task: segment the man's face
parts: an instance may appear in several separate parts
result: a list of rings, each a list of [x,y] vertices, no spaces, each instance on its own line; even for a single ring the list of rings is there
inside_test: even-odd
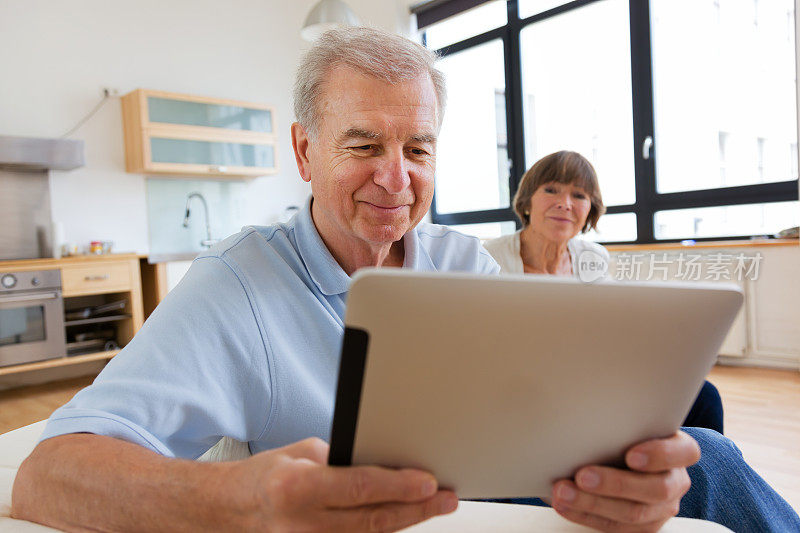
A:
[[[437,105],[434,87],[428,76],[393,85],[358,73],[348,68],[341,67],[333,70],[325,83],[320,114],[322,118],[316,138],[309,141],[307,172],[301,171],[304,179],[310,180],[314,199],[313,208],[314,221],[327,245],[376,248],[397,241],[420,221],[429,208],[432,199],[437,125]]]

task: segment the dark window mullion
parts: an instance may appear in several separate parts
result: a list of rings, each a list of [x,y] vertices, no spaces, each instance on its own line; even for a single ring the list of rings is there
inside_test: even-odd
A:
[[[521,20],[517,18],[520,22],[521,27],[553,17],[585,6],[603,0],[575,0],[533,15]],[[517,10],[514,14],[518,14]]]
[[[410,8],[411,13],[416,14],[417,18],[417,28],[422,29],[452,16],[462,13],[489,1],[490,0],[434,0],[425,4],[418,4]]]
[[[435,51],[441,56],[445,56],[457,53],[477,46],[496,39],[503,39],[507,30],[507,26],[502,26],[483,33],[443,47]]]
[[[629,0],[632,92],[633,129],[634,144],[633,149],[635,178],[637,226],[637,243],[654,242],[653,202],[656,198],[655,175],[656,144],[651,147],[649,160],[643,157],[643,145],[647,137],[654,138],[653,98],[650,29],[649,0]]]
[[[791,180],[782,182],[759,184],[691,191],[658,194],[653,203],[654,211],[722,206],[793,201],[798,199],[798,180]]]
[[[516,217],[510,208],[465,212],[441,214],[436,215],[434,222],[438,224],[448,225],[473,224],[499,222],[516,221]]]
[[[606,206],[606,214],[636,213],[636,204],[631,204],[629,205],[624,205]]]
[[[521,178],[527,169],[525,158],[524,133],[524,118],[520,35],[521,27],[518,16],[518,0],[508,0],[508,21],[506,38],[504,42],[505,48],[506,104],[506,121],[511,167],[509,171],[509,206],[513,210],[513,198],[517,190]],[[516,227],[521,227],[519,220]]]

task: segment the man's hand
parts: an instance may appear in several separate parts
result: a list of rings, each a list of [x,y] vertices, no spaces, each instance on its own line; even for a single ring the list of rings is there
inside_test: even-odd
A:
[[[249,524],[254,529],[274,531],[359,531],[380,532],[401,529],[435,516],[452,512],[457,508],[458,500],[453,492],[438,489],[436,480],[431,474],[415,470],[395,470],[377,467],[327,467],[328,446],[323,440],[313,438],[258,454],[238,464],[235,484],[249,488],[254,496],[249,510],[254,521]]]
[[[700,460],[700,450],[698,444],[686,433],[680,431],[670,438],[651,440],[632,447],[626,452],[625,461],[631,471],[599,466],[584,467],[577,472],[574,480],[561,480],[554,484],[552,496],[552,507],[561,515],[571,521],[604,531],[625,532],[641,532],[657,531],[670,518],[678,514],[680,501],[691,485],[686,468]]]

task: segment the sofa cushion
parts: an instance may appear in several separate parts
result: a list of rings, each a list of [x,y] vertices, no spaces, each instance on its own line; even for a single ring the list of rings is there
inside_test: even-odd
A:
[[[41,421],[0,435],[0,463],[0,467],[5,467],[17,469],[24,460],[34,449],[45,427],[46,421]]]
[[[13,530],[3,520],[9,520],[13,483],[19,466],[34,448],[44,428],[46,421],[43,421],[0,435],[0,530],[5,531]],[[47,527],[45,530],[53,531]]]

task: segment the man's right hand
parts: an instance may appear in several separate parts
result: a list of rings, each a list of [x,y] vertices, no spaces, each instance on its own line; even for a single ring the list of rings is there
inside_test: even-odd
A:
[[[235,465],[235,485],[248,488],[255,497],[252,502],[253,529],[276,531],[359,531],[378,532],[398,530],[435,516],[452,512],[457,508],[458,500],[454,492],[438,489],[436,478],[428,473],[411,469],[397,470],[371,466],[339,467],[326,466],[329,446],[321,439],[311,438],[281,448],[260,453]]]
[[[329,445],[318,439],[309,439],[281,448],[263,452],[242,461],[210,463],[168,458],[135,444],[109,437],[89,434],[69,434],[42,441],[20,467],[14,484],[11,517],[37,522],[68,531],[104,530],[123,531],[271,531],[393,531],[453,510],[459,505],[454,492],[439,490],[432,474],[414,470],[397,470],[375,467],[330,467],[326,465]]]

